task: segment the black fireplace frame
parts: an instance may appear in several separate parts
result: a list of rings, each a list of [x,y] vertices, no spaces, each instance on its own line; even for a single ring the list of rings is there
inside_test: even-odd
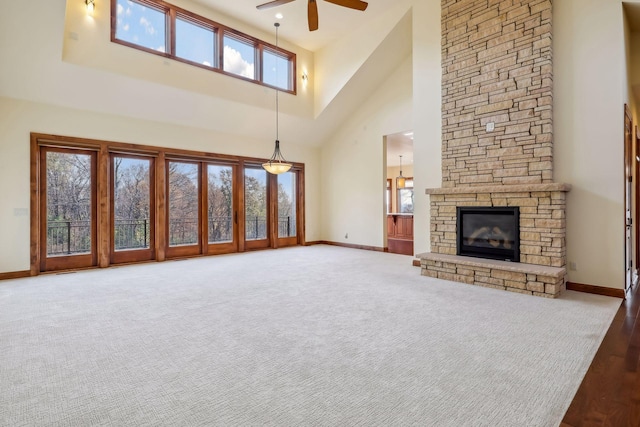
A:
[[[467,256],[516,262],[520,262],[520,238],[519,215],[519,207],[477,207],[465,206],[456,208],[456,245],[457,255]],[[462,228],[463,224],[463,213],[478,214],[484,214],[491,213],[496,214],[511,215],[515,217],[515,226],[514,249],[510,250],[498,248],[485,248],[479,249],[463,244]]]

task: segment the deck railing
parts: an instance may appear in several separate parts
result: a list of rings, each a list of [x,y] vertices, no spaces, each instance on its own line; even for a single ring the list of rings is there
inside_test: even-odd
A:
[[[62,220],[47,222],[47,255],[54,256],[90,253],[91,249],[91,222],[87,220]],[[114,225],[114,244],[115,250],[129,250],[150,248],[151,226],[149,219],[116,219]],[[179,218],[169,220],[169,244],[173,246],[195,244],[199,241],[198,229],[199,223],[197,218]],[[233,240],[233,217],[210,217],[208,224],[209,243],[229,242]],[[267,235],[267,220],[263,217],[255,216],[246,218],[245,227],[245,239],[250,240],[256,240],[265,239]],[[295,217],[278,217],[278,237],[296,236],[296,224]]]

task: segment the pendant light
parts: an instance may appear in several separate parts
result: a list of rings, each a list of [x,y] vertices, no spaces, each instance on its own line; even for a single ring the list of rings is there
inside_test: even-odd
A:
[[[396,179],[396,188],[401,189],[405,188],[406,180],[406,179],[402,174],[402,155],[400,155],[400,171],[399,175]]]
[[[293,165],[285,160],[280,150],[279,133],[279,90],[276,86],[276,131],[275,149],[269,161],[262,164],[262,167],[268,172],[272,174],[279,174],[288,172]],[[276,29],[276,51],[278,47],[278,28],[280,24],[276,22],[274,25]],[[278,64],[276,60],[276,85],[278,84]]]

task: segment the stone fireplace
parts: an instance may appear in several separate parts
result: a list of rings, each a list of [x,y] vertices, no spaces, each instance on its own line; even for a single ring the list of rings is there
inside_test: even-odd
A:
[[[430,200],[431,253],[420,254],[422,275],[541,296],[556,297],[564,289],[566,273],[566,195],[571,186],[553,182],[552,71],[552,0],[442,0],[442,187],[427,189]],[[478,211],[499,208],[518,213],[518,238],[507,238],[505,230],[475,230],[487,241],[484,246],[517,245],[518,256],[499,258],[504,252],[493,252],[493,259],[478,258],[476,253],[459,253],[459,211],[474,207]]]

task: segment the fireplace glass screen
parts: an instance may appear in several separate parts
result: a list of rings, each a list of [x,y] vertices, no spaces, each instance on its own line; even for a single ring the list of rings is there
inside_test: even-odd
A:
[[[461,255],[518,262],[520,258],[519,247],[519,207],[457,207],[457,254]]]

